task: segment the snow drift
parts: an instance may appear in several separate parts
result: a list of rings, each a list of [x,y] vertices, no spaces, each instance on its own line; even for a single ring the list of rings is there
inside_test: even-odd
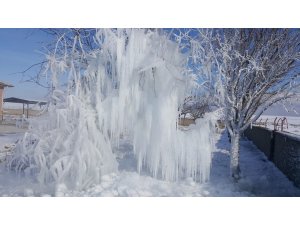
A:
[[[84,52],[86,67],[78,67],[76,61],[81,57],[75,54],[59,56],[49,55],[49,71],[51,72],[53,88],[47,114],[40,118],[32,121],[30,130],[26,133],[21,143],[17,146],[15,154],[9,162],[10,167],[16,170],[35,175],[41,183],[54,182],[58,184],[63,183],[70,188],[81,189],[95,183],[101,182],[102,175],[118,171],[114,151],[118,151],[120,138],[129,138],[132,142],[134,152],[137,162],[137,171],[148,170],[152,176],[171,181],[186,177],[192,177],[196,180],[202,182],[208,179],[210,170],[211,154],[214,145],[212,140],[213,134],[212,119],[210,115],[198,120],[188,131],[181,130],[177,125],[180,106],[184,99],[187,89],[187,81],[184,75],[185,57],[180,52],[177,44],[171,41],[165,36],[156,32],[141,29],[119,30],[113,30],[103,29],[96,32],[94,39],[100,48],[89,52]],[[62,89],[59,84],[62,76],[68,76],[68,89]],[[81,41],[75,38],[74,42]]]

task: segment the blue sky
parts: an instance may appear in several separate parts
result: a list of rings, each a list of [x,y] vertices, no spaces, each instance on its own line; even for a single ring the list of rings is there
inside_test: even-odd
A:
[[[47,89],[40,87],[40,86],[30,82],[25,82],[26,78],[21,74],[16,72],[24,71],[30,66],[43,60],[43,54],[41,53],[42,47],[51,39],[48,35],[42,31],[38,29],[0,29],[0,81],[6,82],[15,86],[12,88],[6,88],[5,93],[5,97],[16,97],[41,100],[47,93]],[[27,72],[26,75],[34,75],[37,71],[37,69],[34,69]]]
[[[21,73],[17,73],[25,70],[30,66],[43,60],[42,47],[49,42],[51,37],[39,29],[0,29],[0,81],[6,82],[15,86],[12,88],[6,88],[5,93],[5,97],[16,97],[29,99],[42,100],[44,99],[48,90],[32,82],[25,82],[26,78],[26,75],[35,75],[37,72],[37,68],[28,71],[24,77]],[[274,106],[265,113],[270,114],[287,114],[281,106]],[[296,108],[300,113],[300,105],[296,103]],[[289,116],[299,116],[290,111]]]

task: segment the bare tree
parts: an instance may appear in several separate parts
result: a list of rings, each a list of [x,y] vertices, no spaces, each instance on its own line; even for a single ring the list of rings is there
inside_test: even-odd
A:
[[[226,126],[231,137],[231,158],[230,162],[231,176],[237,181],[240,177],[239,154],[240,149],[239,144],[241,135],[267,108],[273,104],[295,96],[297,87],[299,87],[300,60],[300,31],[292,29],[210,29],[206,30],[199,30],[199,36],[192,41],[197,40],[194,49],[194,53],[196,60],[199,64],[209,65],[209,69],[208,73],[215,77],[211,83],[215,85],[213,89],[219,97],[219,106],[224,108]]]
[[[209,100],[210,98],[207,96],[190,96],[186,98],[185,99],[181,110],[181,114],[185,119],[186,115],[187,115],[191,116],[193,120],[203,117],[205,113],[211,111],[211,104]]]

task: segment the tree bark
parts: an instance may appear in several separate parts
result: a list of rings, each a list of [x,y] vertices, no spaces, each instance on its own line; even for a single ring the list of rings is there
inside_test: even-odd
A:
[[[240,178],[240,174],[239,157],[239,153],[240,147],[239,143],[240,137],[240,133],[238,132],[233,132],[231,136],[231,144],[230,161],[230,169],[231,177],[236,181],[238,181]]]

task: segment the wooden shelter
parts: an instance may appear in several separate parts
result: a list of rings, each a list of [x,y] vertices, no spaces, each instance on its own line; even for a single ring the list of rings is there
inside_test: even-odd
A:
[[[23,114],[25,114],[25,105],[27,105],[27,119],[29,116],[29,105],[32,104],[37,104],[41,106],[41,105],[45,105],[48,103],[44,101],[29,100],[23,99],[12,97],[9,98],[5,98],[4,101],[5,102],[15,103],[19,103],[23,104]]]
[[[0,115],[3,120],[3,102],[4,92],[4,88],[9,87],[14,87],[13,85],[7,84],[3,82],[0,81]]]

